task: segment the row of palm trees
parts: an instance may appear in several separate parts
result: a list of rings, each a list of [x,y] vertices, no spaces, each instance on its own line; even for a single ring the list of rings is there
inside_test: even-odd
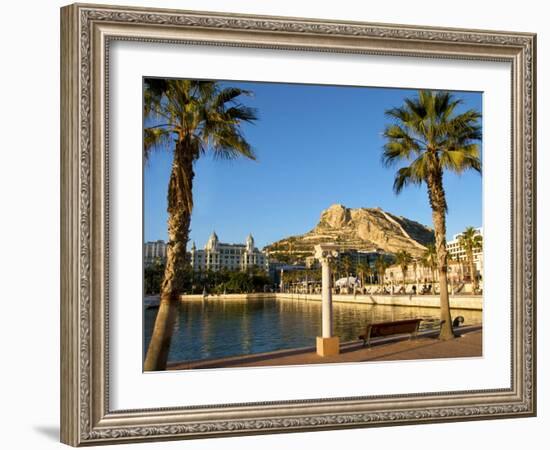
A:
[[[401,270],[403,284],[406,280],[406,274],[411,266],[416,275],[419,265],[428,268],[431,273],[432,282],[436,280],[437,262],[437,254],[434,244],[428,244],[425,251],[419,259],[415,258],[406,251],[400,251],[395,255],[396,259],[396,263]],[[476,268],[474,254],[482,249],[482,237],[474,227],[468,226],[458,237],[458,241],[460,246],[466,253],[465,261],[468,268],[469,277],[472,283],[474,292],[479,291],[479,281]]]
[[[341,260],[335,260],[332,264],[332,272],[335,279],[339,279],[343,276],[348,278],[351,274],[355,274],[361,281],[361,285],[364,286],[366,280],[371,284],[377,283],[381,284],[383,283],[385,271],[391,264],[391,260],[382,255],[378,255],[374,261],[373,266],[366,261],[361,261],[354,265],[350,257],[345,255]]]
[[[413,273],[417,274],[419,268],[425,267],[430,270],[431,274],[430,278],[433,283],[436,279],[437,265],[436,249],[434,244],[428,244],[422,256],[418,258],[413,257],[410,253],[405,250],[398,251],[395,255],[393,263],[389,259],[379,255],[375,260],[373,266],[367,262],[362,261],[354,265],[348,256],[344,256],[341,261],[337,260],[333,262],[332,271],[335,279],[353,274],[360,278],[361,286],[365,286],[365,280],[370,284],[384,284],[386,270],[393,265],[398,265],[401,271],[402,282],[406,283],[406,275],[412,266]],[[474,253],[482,249],[482,237],[474,227],[468,226],[459,236],[459,245],[465,250],[466,256],[465,260],[467,265],[470,279],[473,285],[473,292],[479,291],[479,282],[475,264]],[[301,273],[296,273],[295,278],[299,279]]]
[[[392,265],[392,258],[384,255],[378,255],[372,265],[368,262],[363,260],[355,264],[347,254],[340,259],[331,260],[331,270],[333,275],[334,281],[342,277],[348,277],[353,274],[359,277],[362,286],[364,286],[366,280],[371,284],[377,283],[382,285],[386,269]]]
[[[172,149],[172,166],[168,187],[168,241],[166,264],[160,297],[160,305],[144,365],[145,370],[163,370],[166,366],[178,300],[184,284],[183,269],[186,265],[186,246],[188,241],[193,203],[194,163],[209,151],[217,158],[228,159],[240,157],[255,159],[252,148],[243,135],[241,124],[257,121],[257,111],[242,104],[240,99],[251,93],[235,87],[224,87],[215,81],[146,79],[145,83],[144,102],[145,127],[144,132],[144,151],[145,159],[155,149]],[[447,206],[442,174],[446,171],[460,173],[471,169],[481,172],[481,165],[477,141],[481,140],[480,113],[474,110],[457,113],[457,107],[462,103],[448,92],[420,91],[416,97],[405,99],[403,106],[387,110],[386,114],[391,123],[385,127],[383,135],[386,141],[381,159],[386,166],[400,165],[394,179],[394,190],[397,195],[408,185],[426,184],[435,233],[435,265],[441,283],[440,302],[441,319],[445,321],[440,334],[441,340],[454,338],[451,322],[447,284],[446,218]]]

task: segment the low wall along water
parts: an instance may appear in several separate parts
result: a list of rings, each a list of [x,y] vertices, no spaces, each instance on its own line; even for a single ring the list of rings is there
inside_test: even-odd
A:
[[[363,294],[351,295],[333,294],[332,299],[334,303],[348,303],[378,305],[393,306],[411,306],[418,307],[439,308],[439,304],[440,300],[439,295],[361,295]],[[208,300],[238,300],[238,301],[268,298],[275,298],[278,300],[286,300],[321,301],[321,294],[302,294],[280,293],[253,293],[249,294],[208,295]],[[451,309],[483,310],[483,296],[465,295],[450,296],[449,297]],[[203,301],[203,295],[183,295],[179,298],[184,301]]]

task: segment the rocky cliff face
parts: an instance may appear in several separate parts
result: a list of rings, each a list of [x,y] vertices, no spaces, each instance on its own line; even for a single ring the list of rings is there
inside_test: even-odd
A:
[[[401,250],[407,251],[414,256],[421,256],[427,244],[433,242],[434,238],[433,230],[419,223],[403,217],[395,216],[378,208],[361,208],[351,209],[339,204],[335,204],[322,212],[319,222],[314,229],[302,235],[286,238],[269,245],[265,249],[276,257],[277,254],[286,255],[306,256],[312,254],[314,245],[327,242],[333,242],[344,248],[351,248],[361,250],[368,250],[381,249],[387,252],[395,253]]]

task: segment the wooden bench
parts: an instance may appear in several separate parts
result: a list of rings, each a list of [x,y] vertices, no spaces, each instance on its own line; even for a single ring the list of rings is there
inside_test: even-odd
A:
[[[383,337],[393,335],[411,333],[411,338],[416,337],[422,319],[408,319],[396,321],[375,323],[368,324],[364,333],[358,337],[363,340],[363,346],[370,345],[370,339],[374,337]]]

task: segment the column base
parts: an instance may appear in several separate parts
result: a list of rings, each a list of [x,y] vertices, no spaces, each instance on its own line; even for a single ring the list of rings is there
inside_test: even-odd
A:
[[[325,356],[333,356],[339,354],[339,337],[332,337],[328,338],[318,337],[316,339],[316,345],[317,355],[324,357]]]

